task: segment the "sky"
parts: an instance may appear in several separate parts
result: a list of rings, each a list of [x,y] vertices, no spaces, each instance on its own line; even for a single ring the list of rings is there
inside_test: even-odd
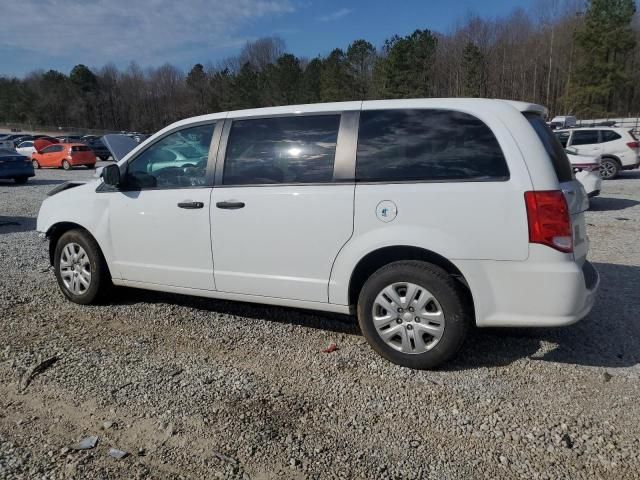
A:
[[[246,42],[262,37],[276,35],[284,39],[288,51],[298,56],[311,58],[329,53],[334,47],[345,48],[355,39],[363,38],[378,46],[394,34],[406,35],[419,28],[426,28],[445,33],[472,14],[490,18],[507,16],[517,7],[529,8],[533,0],[260,0],[4,0],[2,7],[3,21],[0,30],[0,76],[21,76],[32,70],[53,68],[68,74],[74,65],[81,63],[97,69],[110,62],[125,68],[132,60],[144,67],[170,63],[186,71],[195,63],[213,63],[236,54]]]

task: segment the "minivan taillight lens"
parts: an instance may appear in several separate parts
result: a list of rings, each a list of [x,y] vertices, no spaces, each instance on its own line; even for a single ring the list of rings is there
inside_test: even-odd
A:
[[[562,252],[569,253],[573,251],[572,228],[567,202],[562,192],[558,190],[552,191],[529,191],[524,193],[528,219],[529,233],[529,242],[543,244]]]

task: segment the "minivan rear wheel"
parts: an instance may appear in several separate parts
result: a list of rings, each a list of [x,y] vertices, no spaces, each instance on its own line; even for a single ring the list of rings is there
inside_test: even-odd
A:
[[[60,288],[65,296],[74,303],[85,304],[93,303],[108,290],[111,284],[110,275],[104,258],[95,240],[83,230],[71,230],[64,233],[59,239],[56,245],[54,255],[54,270]]]
[[[461,348],[471,322],[471,315],[461,287],[448,273],[435,265],[419,261],[401,261],[391,263],[379,269],[368,279],[361,290],[358,302],[358,321],[364,336],[375,351],[388,360],[402,366],[418,369],[431,369],[451,359]]]

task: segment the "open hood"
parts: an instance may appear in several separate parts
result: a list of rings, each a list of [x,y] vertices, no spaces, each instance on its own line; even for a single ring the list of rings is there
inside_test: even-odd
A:
[[[133,139],[126,135],[118,134],[109,134],[102,137],[102,141],[109,150],[115,161],[118,162],[128,154],[133,149],[138,146],[138,143]]]
[[[58,139],[52,138],[41,138],[34,140],[34,148],[35,148],[37,152],[39,152],[51,144],[60,143]]]

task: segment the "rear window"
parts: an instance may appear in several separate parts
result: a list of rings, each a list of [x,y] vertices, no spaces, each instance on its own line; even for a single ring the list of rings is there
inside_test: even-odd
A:
[[[443,110],[416,110],[383,110],[363,111],[360,116],[356,171],[356,179],[363,182],[424,181],[458,181],[507,180],[510,174],[503,153],[491,129],[480,120],[466,113]]]
[[[76,152],[81,152],[90,151],[90,148],[87,146],[72,146],[71,149],[71,151]]]
[[[548,155],[551,161],[559,181],[562,182],[571,181],[573,177],[570,163],[562,146],[552,131],[547,125],[543,118],[538,114],[525,111],[524,115],[534,129],[539,138],[543,144]]]

